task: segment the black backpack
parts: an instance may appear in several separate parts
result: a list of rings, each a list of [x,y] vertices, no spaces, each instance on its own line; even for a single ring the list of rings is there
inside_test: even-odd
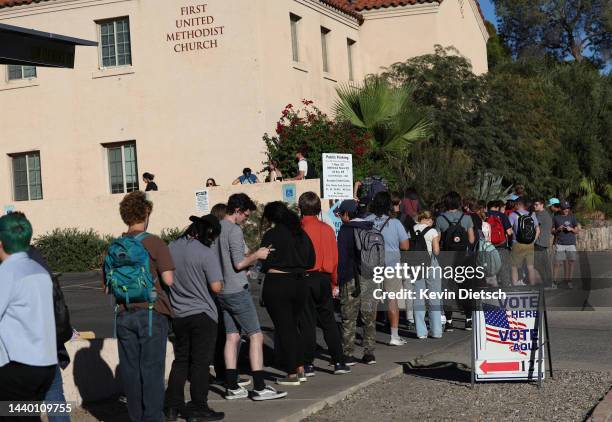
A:
[[[534,242],[536,238],[536,225],[531,213],[527,214],[521,214],[516,211],[514,211],[518,216],[518,231],[516,234],[516,239],[518,243],[526,244],[530,244]]]
[[[309,162],[305,159],[303,160],[306,161],[307,165],[307,172],[304,177],[306,178],[304,179],[314,179],[318,178],[318,174],[313,164]]]
[[[408,265],[416,267],[423,265],[427,266],[431,266],[431,256],[427,248],[427,243],[425,239],[426,233],[430,231],[434,227],[427,227],[423,230],[414,230],[414,236],[411,235],[409,243],[410,245],[406,261]]]
[[[368,204],[371,202],[376,194],[382,191],[387,191],[388,189],[384,182],[383,177],[372,176],[372,181],[367,190],[365,194],[365,203]]]
[[[440,215],[448,222],[449,226],[448,228],[442,235],[442,250],[452,252],[464,252],[468,250],[469,244],[468,235],[466,229],[460,224],[465,214],[462,213],[461,217],[456,222],[452,222],[444,215]]]

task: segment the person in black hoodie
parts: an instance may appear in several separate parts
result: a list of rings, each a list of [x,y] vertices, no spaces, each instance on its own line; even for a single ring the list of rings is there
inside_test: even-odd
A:
[[[356,218],[358,214],[358,203],[353,200],[344,200],[336,210],[343,223],[338,234],[338,282],[340,290],[340,296],[342,324],[343,349],[346,355],[345,362],[349,366],[357,364],[357,360],[353,355],[356,333],[356,324],[360,310],[363,322],[363,340],[364,354],[361,362],[367,364],[376,364],[374,353],[375,347],[377,302],[372,294],[376,283],[360,276],[359,272],[360,258],[360,252],[355,245],[355,229],[369,229],[373,228],[373,222]]]

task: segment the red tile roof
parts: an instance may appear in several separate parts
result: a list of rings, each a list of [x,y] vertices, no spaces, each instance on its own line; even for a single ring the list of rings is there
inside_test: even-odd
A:
[[[390,7],[394,7],[427,3],[440,3],[444,0],[319,0],[323,3],[349,15],[356,19],[361,23],[363,22],[363,16],[359,13],[360,11],[377,9]],[[49,0],[0,0],[0,8],[35,3]],[[483,20],[485,19],[480,7],[479,1],[475,0]]]
[[[346,0],[345,3],[348,3],[349,7],[357,11],[377,9],[382,8],[404,6],[408,5],[412,5],[424,3],[431,3],[436,2],[441,4],[442,0],[351,0],[353,1]]]
[[[26,4],[30,4],[34,2],[45,1],[47,0],[0,0],[0,8],[13,6],[17,6]]]

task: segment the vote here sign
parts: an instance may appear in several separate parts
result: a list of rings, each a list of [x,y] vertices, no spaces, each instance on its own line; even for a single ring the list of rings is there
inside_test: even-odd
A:
[[[501,299],[483,300],[482,305],[482,310],[476,311],[474,317],[474,347],[475,377],[476,381],[511,380],[538,380],[538,371],[539,345],[544,344],[545,339],[537,337],[545,334],[541,328],[543,315],[539,315],[539,292],[507,292],[506,297]],[[542,361],[541,372],[544,379],[545,367],[545,349],[542,349]]]

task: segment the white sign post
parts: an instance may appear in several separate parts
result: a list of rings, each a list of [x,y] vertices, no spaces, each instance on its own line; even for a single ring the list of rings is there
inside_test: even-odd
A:
[[[506,293],[506,299],[488,300],[482,300],[482,310],[474,312],[473,359],[473,368],[475,381],[523,380],[543,380],[545,373],[545,352],[544,307],[540,306],[540,291],[516,291]]]
[[[200,190],[195,192],[195,205],[196,213],[205,214],[209,213],[209,192],[206,188],[205,190]]]
[[[322,156],[323,180],[323,199],[338,200],[353,199],[353,178],[352,155],[346,154],[324,153]]]

